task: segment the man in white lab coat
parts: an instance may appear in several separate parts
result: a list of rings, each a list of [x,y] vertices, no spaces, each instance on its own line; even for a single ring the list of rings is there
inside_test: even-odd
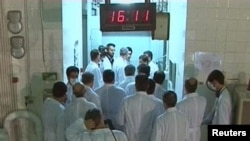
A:
[[[196,91],[198,83],[197,79],[193,78],[189,78],[185,80],[185,84],[184,85],[186,94],[185,95],[184,99],[177,104],[177,109],[182,112],[187,116],[189,123],[189,129],[190,137],[190,141],[200,141],[200,133],[201,135],[200,129],[202,121],[203,121],[206,104],[207,103],[205,97],[199,95]]]
[[[162,71],[157,71],[154,73],[153,80],[155,81],[156,85],[154,94],[157,98],[162,99],[163,94],[167,91],[166,90],[163,86],[163,85],[165,78],[165,73]]]
[[[157,103],[151,98],[147,95],[148,81],[148,76],[144,74],[138,74],[135,78],[136,95],[128,96],[123,100],[119,112],[117,116],[117,123],[122,126],[124,126],[124,131],[127,136],[129,141],[149,141],[154,121],[158,115],[158,111],[156,110],[158,107]]]
[[[86,90],[84,85],[80,83],[76,83],[73,87],[73,91],[76,97],[77,98],[65,108],[65,113],[64,111],[65,117],[65,126],[66,128],[70,126],[74,121],[80,117],[84,117],[86,113],[89,109],[96,108],[96,106],[95,104],[88,101],[86,99],[84,96]]]
[[[110,130],[104,123],[103,116],[102,118],[101,111],[98,109],[91,109],[86,112],[86,115],[84,119],[82,118],[80,118],[73,123],[67,130],[66,132],[66,136],[69,141],[128,141],[126,136],[123,132],[116,130]],[[85,128],[84,120],[87,121],[91,120],[94,124],[91,129],[87,130]]]
[[[148,65],[149,63],[149,61],[147,55],[143,54],[144,55],[140,55],[139,58],[139,64],[143,64]]]
[[[102,75],[101,71],[98,65],[99,65],[100,59],[100,54],[98,50],[96,49],[92,49],[90,53],[91,61],[87,66],[85,70],[85,72],[89,72],[93,73],[94,77],[94,81],[93,88],[94,90],[99,87],[103,86],[103,82]]]
[[[100,98],[94,90],[92,89],[94,81],[94,75],[90,72],[84,72],[82,75],[82,80],[81,80],[84,85],[85,85],[86,91],[85,95],[84,96],[88,101],[93,103],[98,107],[96,108],[102,109],[101,107]]]
[[[177,101],[177,96],[175,92],[171,91],[167,91],[163,96],[163,99],[164,105],[166,109],[165,113],[164,113],[157,118],[155,123],[151,138],[151,141],[189,141],[189,131],[188,133],[189,127],[188,119],[184,114],[177,110],[175,106]]]
[[[67,95],[66,97],[67,86],[62,82],[56,82],[53,87],[52,91],[53,97],[51,98],[47,98],[44,103],[43,107],[42,118],[44,130],[44,141],[63,141],[65,140],[64,127],[64,118],[63,114],[64,110],[65,109],[63,105],[66,101]]]
[[[137,68],[137,73],[140,74],[144,74],[148,76],[149,76],[150,72],[150,67],[148,65],[144,64],[140,64]],[[132,82],[128,84],[127,85],[126,87],[125,90],[127,96],[130,95],[134,95],[136,93],[135,82]]]
[[[153,59],[153,53],[149,50],[148,50],[143,53],[143,54],[147,56],[149,61],[149,64],[148,64],[150,67],[150,78],[153,78],[155,72],[159,70],[158,65],[156,64],[152,61]]]
[[[215,91],[216,97],[217,97],[216,100],[215,105],[211,112],[210,113],[206,118],[204,121],[204,123],[211,123],[214,125],[228,125],[232,123],[232,104],[231,95],[230,95],[228,90],[227,89],[224,85],[224,82],[225,78],[223,74],[220,70],[213,70],[208,76],[207,80],[207,84],[211,85],[209,88]],[[213,88],[210,88],[211,87]]]
[[[75,83],[78,82],[79,69],[78,68],[74,66],[71,66],[66,69],[67,80],[68,78],[67,87],[67,94],[66,92],[67,98],[66,105],[67,105],[73,101],[75,97],[74,96],[72,88]]]
[[[133,51],[131,47],[127,47],[128,51],[128,58],[127,59],[129,64],[131,64],[131,57],[133,53]]]
[[[128,64],[127,57],[128,59],[128,52],[127,48],[121,48],[120,51],[120,55],[119,57],[115,59],[113,66],[113,70],[115,73],[115,84],[117,85],[123,81],[123,79],[124,81],[126,76],[125,75],[124,69]]]
[[[114,58],[115,50],[115,46],[116,48],[115,44],[111,43],[108,43],[106,47],[107,49],[106,55],[103,59],[103,71],[109,69],[113,69]]]
[[[156,83],[151,79],[149,79],[149,83],[148,81],[149,85],[147,91],[148,96],[154,100],[157,104],[158,106],[156,110],[160,111],[159,112],[159,115],[165,112],[164,106],[162,100],[154,96],[155,86],[156,88]]]
[[[102,111],[104,116],[104,118],[106,121],[111,120],[113,126],[112,129],[115,128],[120,128],[118,127],[115,121],[115,116],[117,115],[119,108],[121,102],[126,95],[124,90],[123,89],[119,87],[114,85],[115,74],[114,73],[112,70],[105,70],[103,73],[103,79],[105,83],[104,86],[101,87],[97,89],[96,90],[95,92],[99,95],[101,102]]]
[[[134,77],[135,73],[135,66],[134,66],[130,64],[131,65],[127,65],[124,70],[125,72],[125,77],[126,75],[125,79],[125,81],[124,79],[121,83],[120,82],[118,86],[124,89],[124,91],[126,87],[129,83],[134,82],[135,76]]]

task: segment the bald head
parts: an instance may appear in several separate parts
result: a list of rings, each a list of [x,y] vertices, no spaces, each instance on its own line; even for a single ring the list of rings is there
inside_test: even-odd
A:
[[[195,92],[197,88],[198,82],[196,78],[189,78],[185,80],[185,89],[187,93],[194,93]]]
[[[76,97],[83,97],[86,91],[86,90],[84,85],[80,83],[76,83],[73,87],[73,92]]]
[[[177,102],[177,96],[175,92],[173,91],[168,91],[164,93],[163,97],[163,101],[166,108],[168,108],[175,107],[175,106]]]

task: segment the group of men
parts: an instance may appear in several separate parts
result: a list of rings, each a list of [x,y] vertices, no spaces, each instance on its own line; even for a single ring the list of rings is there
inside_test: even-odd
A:
[[[68,83],[58,82],[53,85],[53,97],[45,100],[43,111],[44,137],[46,141],[142,141],[200,141],[200,127],[204,118],[204,113],[206,106],[206,99],[196,93],[198,82],[195,78],[188,78],[185,82],[185,98],[177,104],[177,97],[176,92],[164,89],[162,85],[165,79],[164,72],[152,69],[152,65],[149,65],[153,55],[147,51],[143,55],[139,57],[139,65],[136,67],[129,63],[129,57],[132,53],[132,49],[124,48],[120,48],[120,57],[112,60],[115,49],[115,44],[108,44],[106,48],[93,49],[90,53],[91,61],[86,68],[84,73],[81,76],[81,82],[78,81],[79,69],[73,66],[67,68],[66,75],[67,73]],[[219,70],[214,70],[208,77],[208,81],[215,88],[218,99],[214,108],[208,118],[206,118],[206,123],[219,124],[231,124],[231,106],[229,93],[224,86],[224,76]],[[112,65],[105,65],[108,63]]]

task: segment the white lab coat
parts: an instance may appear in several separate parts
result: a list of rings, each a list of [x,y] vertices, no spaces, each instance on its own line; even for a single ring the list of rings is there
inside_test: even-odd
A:
[[[89,109],[96,108],[96,105],[93,103],[89,102],[83,97],[79,98],[77,98],[68,105],[67,106],[65,109],[65,113],[64,111],[65,117],[65,126],[66,128],[70,126],[70,124],[71,124],[77,119],[81,117],[82,118],[84,118],[86,113]]]
[[[126,96],[125,92],[122,88],[118,87],[113,84],[105,84],[105,85],[95,90],[97,91],[95,91],[99,96],[100,98],[103,115],[105,120],[108,119],[110,119],[115,127],[118,128],[118,127],[115,121],[115,118],[118,112],[120,104],[125,96]]]
[[[129,83],[128,83],[125,89],[125,92],[127,96],[132,95],[134,95],[136,93],[135,82],[136,81]]]
[[[123,81],[124,79],[125,81],[125,72],[124,68],[128,65],[128,61],[127,60],[122,58],[123,57],[117,57],[119,58],[115,59],[113,66],[113,70],[115,73],[115,84],[117,85]]]
[[[97,107],[97,108],[101,110],[101,105],[100,98],[96,92],[91,88],[90,87],[85,85],[86,89],[86,91],[84,97],[90,102],[94,103]]]
[[[189,126],[187,117],[182,113],[177,110],[175,107],[167,109],[165,113],[159,116],[156,120],[153,130],[151,138],[151,141],[188,141],[189,137],[189,131],[188,133]]]
[[[206,99],[202,96],[200,96],[196,93],[189,93],[191,94],[186,94],[183,100],[179,102],[176,106],[178,110],[184,113],[188,119],[189,123],[189,129],[190,137],[190,141],[200,141],[200,133],[201,135],[200,128],[201,124],[204,117],[204,114],[206,106]]]
[[[163,88],[163,86],[157,83],[156,84],[154,93],[155,97],[156,97],[162,100],[162,98],[164,94],[166,91],[167,90]]]
[[[103,69],[103,71],[109,69],[111,69],[111,71],[113,67],[112,66],[112,65],[107,56],[106,55],[103,59],[102,65]]]
[[[135,77],[133,76],[128,76],[124,79],[126,80],[124,80],[120,83],[117,85],[125,90],[127,85],[130,83],[135,81]]]
[[[93,74],[94,76],[94,80],[93,89],[95,89],[99,87],[103,86],[104,82],[103,84],[102,74],[100,68],[99,69],[98,64],[92,61],[87,65],[87,66],[85,70],[85,72],[89,72]]]
[[[65,105],[67,105],[72,102],[75,98],[75,97],[73,93],[73,88],[71,84],[69,83],[67,83],[67,92],[66,93],[67,99],[65,103]]]
[[[112,132],[111,131],[110,129],[106,128],[101,129],[97,129],[93,131],[87,131],[82,118],[78,119],[72,124],[71,125],[66,131],[66,136],[69,141],[124,141],[128,141],[126,136],[123,132],[116,130],[112,130]],[[114,138],[115,135],[116,140]],[[113,135],[112,133],[113,132]]]
[[[65,140],[64,127],[64,118],[63,114],[64,110],[65,109],[63,105],[54,99],[52,98],[47,98],[44,103],[43,108],[42,118],[44,129],[44,141],[63,141]]]
[[[156,64],[152,61],[150,61],[148,65],[149,65],[150,69],[150,77],[149,78],[153,79],[154,73],[159,70],[158,65]]]
[[[159,114],[157,115],[160,115],[164,113],[165,111],[164,105],[162,101],[162,100],[159,99],[153,95],[149,95],[150,98],[154,100],[153,101],[157,104],[157,109],[155,109],[159,111]]]
[[[157,109],[157,105],[154,100],[148,96],[146,92],[137,92],[135,95],[129,96],[125,98],[124,99],[121,105],[119,112],[117,116],[117,123],[122,126],[124,126],[124,131],[127,136],[129,141],[149,141],[154,122],[157,117],[158,113]]]
[[[226,88],[221,92],[221,93],[219,97],[218,99],[217,97],[215,104],[214,115],[212,120],[212,124],[215,125],[227,125],[231,124],[232,120],[232,103],[231,96]]]

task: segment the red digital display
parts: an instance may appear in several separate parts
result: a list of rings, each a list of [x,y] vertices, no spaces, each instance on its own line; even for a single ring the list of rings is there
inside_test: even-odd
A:
[[[135,30],[142,31],[151,31],[155,30],[156,26],[156,3],[135,3],[131,4],[101,4],[100,7],[100,25],[101,31],[137,31]]]

